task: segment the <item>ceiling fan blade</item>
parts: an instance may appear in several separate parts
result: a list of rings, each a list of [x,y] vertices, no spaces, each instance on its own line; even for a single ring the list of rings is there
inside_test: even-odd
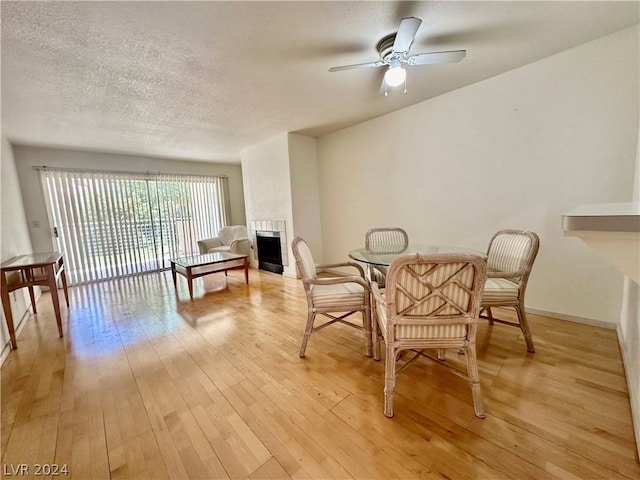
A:
[[[393,46],[393,51],[398,52],[408,52],[412,44],[418,29],[422,23],[421,19],[414,17],[408,17],[402,19],[397,32]]]
[[[458,50],[454,51],[450,51],[418,54],[408,57],[406,62],[410,65],[427,65],[431,64],[454,63],[459,62],[466,57],[466,50]]]
[[[381,61],[377,61],[375,62],[370,62],[366,63],[349,65],[334,67],[329,68],[329,72],[334,72],[352,69],[363,68],[372,68],[379,67],[385,65],[385,63]]]

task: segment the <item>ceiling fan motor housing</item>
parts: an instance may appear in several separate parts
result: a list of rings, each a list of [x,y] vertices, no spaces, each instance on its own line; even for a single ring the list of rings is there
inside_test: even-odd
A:
[[[390,61],[393,54],[393,46],[395,41],[396,35],[395,33],[383,37],[378,43],[376,47],[382,61],[386,63]]]

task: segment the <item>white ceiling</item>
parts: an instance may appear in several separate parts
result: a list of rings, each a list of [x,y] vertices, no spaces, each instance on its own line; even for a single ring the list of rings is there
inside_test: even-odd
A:
[[[199,160],[238,161],[241,150],[288,131],[317,136],[384,114],[501,73],[640,22],[639,2],[447,2],[13,2],[2,0],[2,132],[12,143],[51,146]],[[378,95],[383,69],[363,69],[329,73],[328,67],[378,60],[375,44],[386,35],[396,31],[401,17],[414,16],[424,19],[410,53],[467,49],[467,57],[459,64],[408,67],[408,93],[385,96]]]

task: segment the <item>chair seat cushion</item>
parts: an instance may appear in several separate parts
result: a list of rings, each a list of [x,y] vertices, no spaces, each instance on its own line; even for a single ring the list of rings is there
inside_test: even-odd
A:
[[[488,278],[485,283],[481,302],[482,306],[503,305],[506,303],[517,303],[519,289],[517,284],[509,280],[502,278]]]
[[[311,289],[311,294],[314,307],[336,307],[336,311],[341,306],[365,305],[364,288],[359,284],[351,282],[350,283],[327,285],[313,285]]]
[[[412,339],[449,338],[454,339],[461,338],[465,338],[467,331],[467,325],[397,325],[395,332],[395,340]],[[378,322],[384,338],[388,339],[388,322],[386,309],[384,305],[378,303],[376,306],[376,311],[378,318]]]

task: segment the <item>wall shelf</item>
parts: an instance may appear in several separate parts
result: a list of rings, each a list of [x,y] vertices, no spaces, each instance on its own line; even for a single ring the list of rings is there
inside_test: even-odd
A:
[[[563,227],[564,235],[578,237],[616,267],[637,283],[640,284],[640,202],[626,202],[622,203],[613,203],[586,205],[580,206],[563,215]]]

